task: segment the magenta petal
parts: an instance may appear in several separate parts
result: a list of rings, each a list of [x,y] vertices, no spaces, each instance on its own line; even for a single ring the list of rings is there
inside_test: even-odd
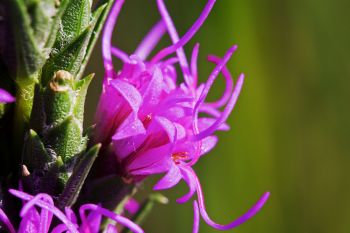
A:
[[[182,166],[180,167],[182,176],[184,180],[187,184],[189,188],[189,192],[183,196],[177,199],[177,203],[182,203],[180,204],[187,202],[193,196],[196,191],[196,187],[195,178],[191,172],[192,168],[186,166]]]
[[[177,184],[178,184],[182,177],[182,176],[178,167],[174,164],[170,169],[166,175],[159,181],[157,183],[153,188],[153,190],[159,190],[168,189],[173,187]]]
[[[36,232],[40,232],[40,216],[36,209],[32,207],[23,217],[22,215],[22,220],[21,220],[18,232],[20,233],[24,233],[28,232],[32,233]]]
[[[155,68],[150,81],[147,85],[147,89],[145,91],[143,95],[143,108],[147,108],[149,105],[153,105],[153,106],[159,103],[161,99],[160,96],[164,87],[162,86],[164,85],[162,72],[161,72],[159,68]]]
[[[43,209],[45,209],[51,212],[52,213],[67,226],[67,229],[73,233],[78,233],[78,230],[77,230],[72,222],[68,220],[64,213],[62,213],[59,209],[52,205],[47,203],[40,200],[37,200],[36,205],[37,206]],[[13,195],[23,200],[29,201],[33,199],[33,196],[30,195],[20,191],[12,189],[10,189],[9,192]]]
[[[205,130],[201,131],[199,134],[195,135],[194,140],[197,141],[209,135],[210,135],[216,130],[225,122],[235,106],[243,84],[244,76],[245,75],[241,74],[234,89],[233,93],[224,110],[220,117],[209,127]]]
[[[124,81],[117,79],[111,81],[111,85],[122,95],[132,109],[133,111],[137,112],[142,102],[142,98],[140,94],[136,88],[132,85]]]
[[[71,208],[67,207],[65,207],[65,213],[67,217],[72,223],[77,224],[78,222],[77,218],[75,214]]]
[[[118,233],[116,226],[112,225],[113,224],[108,224],[108,225],[106,229],[105,233]]]
[[[191,232],[195,233],[198,233],[199,231],[199,225],[200,221],[199,210],[197,201],[195,200],[193,203],[194,216],[193,225],[193,231]]]
[[[129,116],[117,130],[112,138],[112,142],[114,149],[116,155],[120,161],[124,159],[128,155],[136,150],[142,143],[146,137],[146,131],[141,121],[137,119],[134,113],[131,113]]]
[[[15,101],[15,99],[10,93],[5,90],[0,88],[0,103],[10,103]]]
[[[37,194],[34,198],[24,205],[20,213],[20,216],[25,216],[27,213],[28,212],[35,210],[36,213],[36,211],[34,207],[39,200],[41,200],[52,206],[54,205],[54,203],[50,195],[39,193],[41,194]],[[39,225],[39,232],[47,232],[49,229],[51,222],[53,214],[49,211],[45,209],[41,209],[40,217],[37,218],[40,220]]]
[[[145,60],[154,48],[165,33],[166,32],[166,28],[164,23],[163,20],[160,20],[150,31],[139,45],[135,52],[135,54],[139,56],[142,60]]]
[[[236,227],[242,224],[254,216],[263,206],[267,200],[270,194],[269,192],[266,192],[260,199],[250,210],[240,217],[232,222],[228,224],[224,225],[219,224],[213,221],[208,215],[206,211],[204,200],[204,198],[199,180],[192,168],[188,167],[188,172],[191,173],[191,177],[193,177],[196,185],[196,191],[197,191],[199,207],[201,215],[203,219],[207,224],[216,229],[221,230],[228,230]]]
[[[223,95],[220,99],[214,102],[210,103],[205,103],[207,104],[214,107],[218,108],[224,106],[230,97],[232,92],[233,86],[233,80],[231,75],[227,67],[225,65],[222,70],[222,74],[224,77],[226,83],[226,87]],[[220,64],[219,63],[221,60],[222,59],[213,55],[209,55],[208,57],[208,61],[213,62],[216,64]]]
[[[166,145],[151,149],[137,156],[137,157],[128,167],[128,169],[132,174],[137,175],[147,175],[161,173],[167,171],[170,167],[172,162],[170,157],[171,155],[172,145],[170,144],[166,144]]]
[[[136,114],[132,113],[124,120],[124,121],[121,126],[117,129],[116,133],[113,135],[112,140],[116,141],[119,140],[142,134],[145,134],[146,132],[142,122],[137,118]]]
[[[3,210],[0,207],[0,221],[4,223],[7,228],[10,232],[11,233],[16,233],[15,229],[14,228],[9,219]]]
[[[204,117],[198,119],[198,125],[200,132],[205,130],[211,126],[216,122],[216,119],[212,118]],[[217,130],[219,130],[226,131],[230,129],[230,128],[224,121],[222,124],[218,126]]]
[[[133,215],[137,213],[137,212],[140,208],[140,203],[139,205],[138,201],[133,198],[129,198],[124,207],[129,213]]]
[[[124,3],[124,0],[117,0],[114,4],[106,21],[105,26],[103,30],[102,37],[102,50],[103,58],[104,62],[105,72],[106,73],[105,78],[112,78],[113,76],[113,67],[111,51],[111,42],[113,30],[120,11]]]
[[[160,127],[164,128],[163,129],[166,133],[170,142],[174,142],[175,139],[176,141],[177,135],[176,128],[173,122],[164,117],[157,117],[156,116],[155,121],[159,123]]]
[[[87,221],[85,214],[85,211],[90,210],[105,216],[124,226],[129,228],[132,232],[139,233],[144,233],[144,232],[138,225],[134,223],[130,220],[120,215],[115,214],[115,213],[108,210],[100,207],[96,205],[92,204],[85,204],[80,207],[79,211],[82,221]]]
[[[217,143],[218,139],[217,136],[209,136],[207,137],[203,139],[202,138],[201,145],[201,154],[199,155],[203,155],[207,153],[213,149]]]

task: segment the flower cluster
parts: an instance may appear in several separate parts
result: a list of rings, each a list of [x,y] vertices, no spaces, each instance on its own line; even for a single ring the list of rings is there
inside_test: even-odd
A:
[[[228,130],[229,126],[225,122],[235,105],[243,84],[244,74],[240,75],[235,85],[226,64],[238,46],[232,46],[222,58],[211,55],[207,59],[216,65],[206,82],[198,85],[197,61],[199,48],[199,43],[193,48],[190,64],[187,60],[183,47],[194,35],[205,21],[216,0],[209,0],[201,14],[189,30],[180,38],[163,1],[157,0],[158,7],[161,19],[150,31],[133,54],[129,55],[111,44],[112,33],[119,13],[125,0],[117,0],[114,5],[107,20],[103,34],[102,45],[105,73],[102,93],[96,115],[96,125],[95,140],[113,148],[113,157],[117,161],[120,174],[125,178],[133,182],[137,182],[150,175],[162,173],[167,173],[154,187],[155,191],[170,188],[176,185],[179,181],[184,180],[189,188],[189,192],[178,200],[179,204],[186,202],[197,192],[197,199],[194,203],[195,220],[194,225],[194,232],[198,232],[199,218],[199,213],[208,224],[216,229],[225,230],[238,226],[256,214],[267,200],[270,193],[265,193],[257,203],[248,212],[238,219],[227,225],[220,225],[210,219],[205,209],[204,200],[200,183],[192,167],[200,157],[212,149],[218,140],[214,133],[219,130]],[[225,92],[219,100],[214,102],[206,102],[206,98],[215,80],[220,73],[225,77],[226,87]],[[161,50],[148,60],[149,55],[162,37],[167,31],[172,41],[172,45]],[[112,54],[123,62],[123,68],[118,72],[113,69]],[[178,79],[176,68],[177,63],[180,68],[183,81]]]
[[[21,220],[17,232],[9,219],[2,209],[0,209],[0,221],[4,223],[10,233],[45,233],[50,232],[57,233],[61,232],[78,233],[100,233],[102,217],[106,217],[111,220],[115,221],[115,223],[128,228],[133,232],[138,233],[143,233],[144,231],[137,225],[128,219],[120,215],[118,215],[95,204],[84,204],[79,208],[80,224],[77,217],[70,208],[66,207],[64,213],[56,207],[55,208],[53,200],[49,195],[42,193],[32,196],[19,190],[10,189],[9,192],[13,195],[23,200],[24,204],[20,212]],[[113,233],[117,233],[118,231],[117,225],[111,224],[107,225],[104,232]],[[53,224],[53,216],[60,220],[61,224]]]

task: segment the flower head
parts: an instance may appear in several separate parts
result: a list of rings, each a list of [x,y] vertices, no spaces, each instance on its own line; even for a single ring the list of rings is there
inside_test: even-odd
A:
[[[32,196],[19,190],[10,189],[9,192],[22,200],[24,204],[20,212],[21,219],[18,230],[17,232],[9,219],[2,209],[0,209],[0,221],[4,223],[10,233],[18,232],[19,233],[47,233],[51,228],[54,233],[60,232],[79,233],[96,233],[100,231],[102,217],[106,217],[125,227],[129,228],[132,232],[139,233],[143,233],[143,230],[137,225],[125,217],[116,214],[95,204],[85,204],[81,206],[79,210],[80,220],[80,224],[78,224],[78,219],[74,213],[70,208],[66,207],[64,213],[56,207],[55,208],[53,200],[49,195],[42,193]],[[117,227],[114,225],[108,225],[105,232],[117,233]],[[55,217],[62,223],[54,226],[52,220]],[[89,212],[87,216],[85,212]]]
[[[201,14],[189,30],[180,39],[163,1],[157,0],[158,8],[162,19],[155,25],[131,56],[111,44],[112,33],[119,13],[125,0],[117,0],[112,9],[105,26],[102,41],[105,74],[102,93],[96,115],[96,125],[95,140],[113,148],[112,155],[118,162],[121,175],[135,182],[153,174],[162,173],[167,173],[155,186],[155,190],[167,189],[176,185],[182,179],[188,184],[190,192],[177,201],[182,203],[187,201],[197,192],[198,202],[194,202],[195,213],[200,214],[208,224],[218,229],[230,229],[242,223],[254,215],[266,201],[269,194],[265,194],[251,210],[236,221],[224,226],[217,224],[210,219],[206,212],[200,183],[192,167],[202,155],[211,150],[217,142],[217,137],[213,134],[218,130],[228,130],[229,126],[225,122],[235,105],[243,84],[244,74],[240,75],[235,86],[226,64],[238,46],[232,46],[222,58],[211,55],[207,59],[216,66],[205,83],[198,85],[197,59],[199,48],[199,43],[194,47],[190,63],[188,63],[183,47],[199,29],[207,17],[216,0],[209,0]],[[221,72],[227,84],[224,94],[217,102],[206,102],[206,98],[215,80]],[[150,59],[146,59],[167,30],[173,44],[163,49]],[[112,54],[123,61],[123,67],[118,73],[113,69]],[[183,81],[177,79],[176,64],[179,64]],[[199,218],[195,216],[195,226]]]

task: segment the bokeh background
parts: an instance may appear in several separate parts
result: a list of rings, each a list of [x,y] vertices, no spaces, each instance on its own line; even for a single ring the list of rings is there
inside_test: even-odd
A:
[[[350,106],[350,61],[349,57],[350,27],[350,0],[219,0],[201,30],[186,47],[188,55],[196,41],[201,43],[199,62],[200,79],[205,81],[213,66],[206,61],[206,55],[212,53],[222,56],[232,44],[238,44],[240,48],[229,63],[229,68],[236,77],[242,71],[247,76],[241,96],[228,122],[232,128],[229,132],[219,133],[220,141],[215,150],[203,158],[195,167],[202,182],[209,214],[220,223],[226,223],[244,213],[264,191],[269,190],[272,195],[263,210],[249,222],[232,231],[239,233],[350,233]],[[159,18],[154,0],[131,0],[126,2],[119,19],[114,38],[115,45],[131,53],[149,29]],[[171,199],[168,205],[157,205],[145,225],[146,232],[191,232],[192,222],[192,204],[178,205],[174,200],[186,191],[184,184],[176,188],[163,193]],[[175,0],[166,2],[180,34],[184,34],[200,13],[206,1]],[[100,47],[96,47],[87,72],[95,72],[97,76],[90,90],[87,124],[91,123],[98,99],[103,74]],[[212,91],[212,99],[218,97],[223,90],[223,81],[219,78]],[[216,232],[201,222],[201,232]],[[170,43],[167,37],[159,48]],[[144,188],[152,186],[152,180]],[[115,66],[121,66],[116,60]]]

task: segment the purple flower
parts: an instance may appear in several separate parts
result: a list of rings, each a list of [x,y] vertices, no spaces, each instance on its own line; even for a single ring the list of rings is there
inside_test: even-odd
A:
[[[15,98],[9,93],[5,90],[0,88],[0,103],[10,103],[15,101]]]
[[[207,59],[216,66],[205,83],[198,85],[197,60],[199,48],[198,44],[194,47],[190,63],[188,63],[183,47],[199,29],[207,17],[216,0],[209,0],[207,4],[199,17],[183,37],[179,38],[170,16],[162,0],[157,0],[159,12],[162,18],[152,29],[144,39],[134,53],[130,56],[118,48],[111,45],[112,33],[119,13],[125,0],[117,0],[111,11],[105,26],[102,41],[102,47],[105,71],[102,93],[95,118],[96,124],[95,140],[113,148],[113,155],[118,164],[121,175],[133,182],[137,182],[152,174],[167,173],[153,188],[159,190],[170,188],[176,185],[180,180],[184,180],[189,186],[189,192],[178,200],[179,203],[187,202],[196,192],[198,199],[194,204],[195,219],[194,232],[198,231],[199,213],[208,224],[217,229],[225,230],[238,226],[256,214],[267,200],[269,193],[265,193],[252,209],[235,221],[227,225],[220,225],[214,222],[209,218],[205,208],[201,185],[192,167],[200,157],[212,149],[218,140],[214,134],[217,130],[228,130],[229,126],[225,122],[235,105],[243,84],[244,74],[240,75],[235,86],[226,64],[238,46],[232,46],[222,58],[211,55]],[[226,87],[225,92],[219,100],[209,103],[205,101],[209,91],[215,80],[220,73],[225,77]],[[163,49],[150,59],[146,59],[166,31],[170,36],[173,44]],[[112,54],[123,61],[123,67],[119,72],[115,72],[112,61]],[[178,80],[175,66],[178,62],[184,82]],[[176,53],[175,57],[171,56]]]
[[[52,229],[52,233],[66,232],[73,233],[95,233],[100,232],[101,221],[103,216],[113,220],[124,227],[128,227],[132,232],[139,233],[145,232],[137,225],[125,217],[118,215],[95,204],[85,204],[81,206],[79,210],[80,220],[80,225],[78,225],[78,220],[75,214],[70,208],[66,207],[64,213],[54,206],[54,203],[50,195],[42,193],[32,196],[21,191],[10,189],[9,192],[15,196],[23,200],[24,204],[20,212],[21,221],[17,233],[45,233]],[[10,233],[15,233],[16,231],[9,219],[2,209],[0,209],[0,221],[2,221]],[[108,225],[104,232],[113,233],[118,233],[116,225]],[[52,226],[52,218],[55,217],[62,222],[56,226]],[[89,211],[87,215],[85,213]]]

